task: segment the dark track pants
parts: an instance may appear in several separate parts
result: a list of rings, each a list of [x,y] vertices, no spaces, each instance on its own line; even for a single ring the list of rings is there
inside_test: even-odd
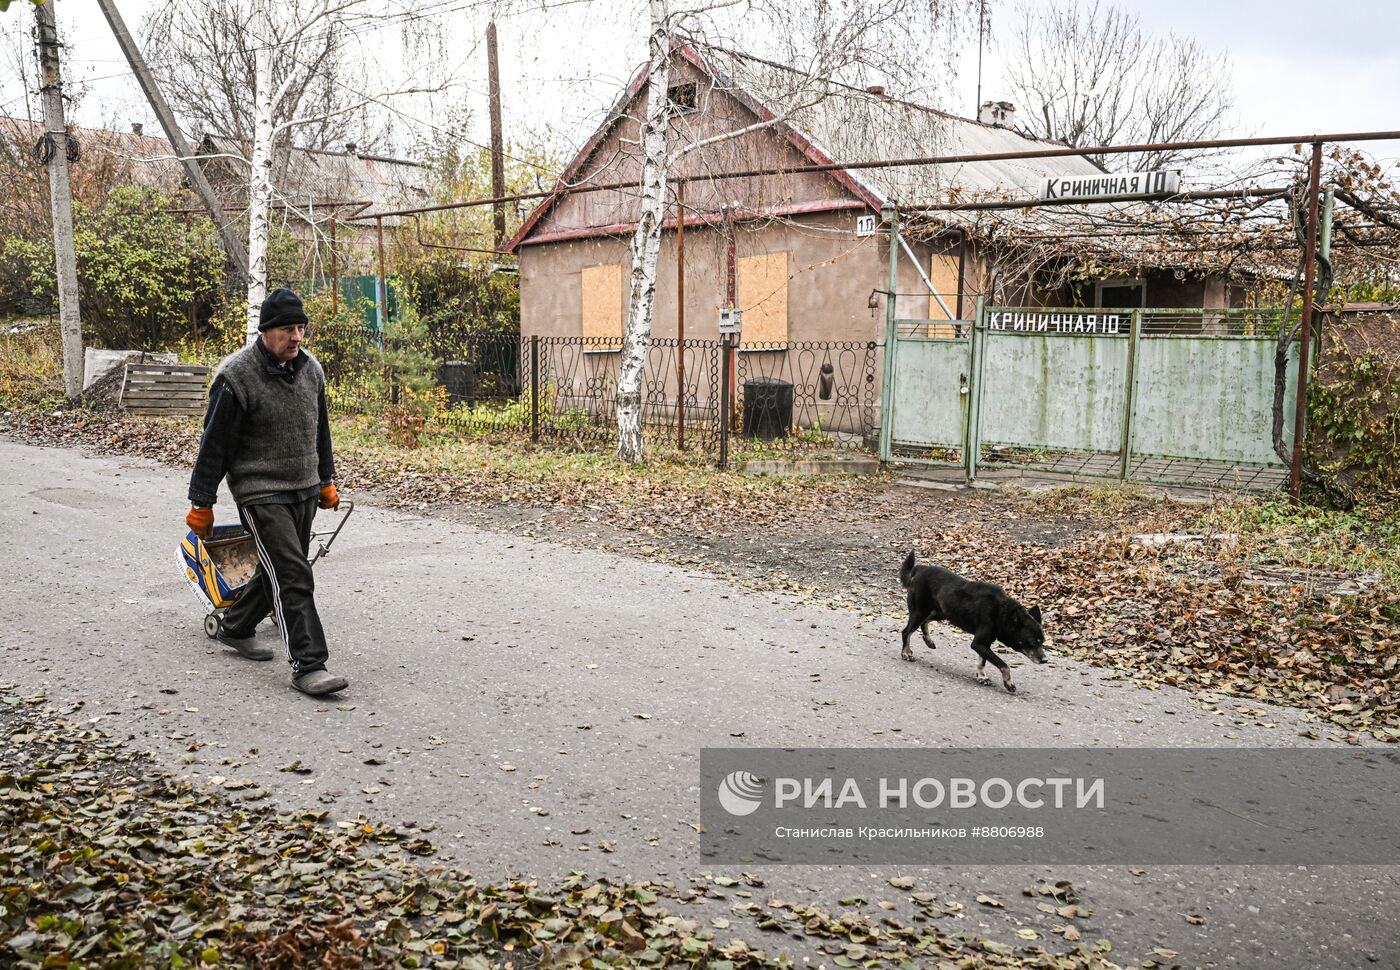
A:
[[[294,676],[325,668],[328,650],[314,600],[313,570],[307,559],[313,520],[317,509],[317,499],[313,498],[292,504],[263,504],[238,507],[240,519],[255,540],[259,564],[243,595],[224,613],[223,626],[231,636],[250,636],[259,622],[271,613],[274,617]]]

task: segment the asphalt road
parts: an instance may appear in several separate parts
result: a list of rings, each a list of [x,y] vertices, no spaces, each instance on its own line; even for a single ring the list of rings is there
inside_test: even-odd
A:
[[[1148,691],[1062,657],[1043,667],[1016,665],[1017,696],[973,682],[974,657],[957,634],[941,631],[942,648],[903,664],[892,625],[739,587],[662,564],[487,532],[456,522],[368,507],[358,509],[330,557],[316,566],[318,604],[332,644],[331,671],[348,676],[352,687],[338,698],[318,702],[292,691],[284,662],[254,663],[212,646],[201,631],[202,609],[175,571],[174,550],[184,528],[186,475],[150,463],[0,442],[0,677],[61,702],[83,700],[85,713],[178,773],[205,784],[214,776],[254,782],[286,809],[329,808],[332,819],[366,816],[428,828],[442,855],[486,879],[525,875],[547,879],[571,872],[679,881],[712,869],[698,855],[699,751],[706,746],[1166,746],[1303,745],[1301,716],[1285,709],[1245,721],[1206,712],[1173,689]],[[1112,938],[1115,960],[1135,966],[1155,947],[1170,947],[1187,964],[1272,967],[1400,965],[1400,883],[1392,867],[1076,867],[904,867],[919,887],[968,904],[963,917],[945,925],[1013,943],[1015,928],[1048,929],[1064,920],[1038,912],[1021,886],[1071,879],[1094,916],[1079,923],[1084,939]],[[895,870],[854,867],[744,867],[768,882],[764,893],[826,904],[853,894],[891,901],[907,916],[906,894],[885,884]],[[977,892],[1000,898],[1004,910],[975,905]],[[307,776],[277,769],[299,758]],[[704,902],[717,915],[737,899]]]

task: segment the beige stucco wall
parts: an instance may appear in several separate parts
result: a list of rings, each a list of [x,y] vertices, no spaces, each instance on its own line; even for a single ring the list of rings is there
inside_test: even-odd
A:
[[[886,289],[886,243],[878,236],[856,237],[854,211],[738,225],[736,232],[736,259],[764,253],[788,253],[788,313],[790,342],[882,340],[884,328],[883,301],[873,314],[866,303],[872,289]],[[522,246],[520,253],[522,334],[575,337],[581,335],[581,273],[585,266],[607,263],[623,264],[619,300],[625,309],[630,270],[629,238],[607,237]],[[718,336],[718,313],[725,300],[725,251],[721,233],[709,227],[685,228],[685,332],[688,339],[715,340]],[[668,229],[662,238],[652,336],[673,339],[677,334],[677,281],[676,232]],[[926,291],[915,270],[903,258],[898,290],[912,295],[901,299],[899,312],[922,317],[927,307]],[[742,307],[746,295],[740,292],[737,300]]]
[[[886,237],[856,235],[857,216],[876,214],[869,195],[827,172],[691,182],[685,187],[685,336],[691,340],[716,341],[719,309],[725,304],[725,245],[714,220],[722,205],[765,216],[736,222],[736,258],[785,253],[787,269],[787,353],[741,350],[743,373],[776,375],[803,385],[823,360],[834,360],[836,341],[849,346],[836,363],[839,381],[859,382],[859,394],[878,403],[882,356],[870,346],[884,341],[889,250]],[[625,320],[631,271],[629,243],[638,208],[635,188],[568,195],[540,217],[519,247],[522,335],[576,339],[584,334],[585,269],[606,264],[618,264],[618,318]],[[683,176],[755,168],[801,168],[812,162],[782,134],[768,128],[687,155],[672,172]],[[688,65],[680,65],[671,82],[698,81],[701,110],[678,117],[667,141],[670,148],[753,123],[754,115],[733,97],[709,84]],[[636,182],[639,175],[636,116],[641,112],[635,103],[627,118],[598,143],[570,181]],[[675,191],[669,188],[651,335],[663,343],[677,337],[678,305]],[[550,375],[558,388],[608,386],[620,355],[610,350],[568,354],[554,347]],[[930,291],[903,251],[898,255],[897,317],[922,320],[930,316]],[[674,352],[652,356],[647,378],[652,394],[675,394]],[[857,431],[849,414],[834,417],[828,408],[817,415],[823,427]],[[707,352],[687,362],[687,384],[712,363]],[[706,373],[692,390],[704,405],[712,382]],[[916,243],[912,247],[928,273],[930,247]],[[957,239],[943,238],[934,247],[957,256]],[[745,293],[741,274],[737,305],[747,308],[754,294]],[[972,315],[973,297],[964,298],[963,316]],[[607,274],[589,272],[594,285]],[[956,293],[944,299],[956,309]],[[949,278],[944,264],[940,290]],[[803,344],[822,345],[798,352]],[[592,311],[590,321],[606,316]]]

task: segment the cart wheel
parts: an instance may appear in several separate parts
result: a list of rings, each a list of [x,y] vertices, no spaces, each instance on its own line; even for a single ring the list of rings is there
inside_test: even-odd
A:
[[[204,631],[210,639],[215,639],[220,629],[220,617],[215,613],[210,613],[205,617],[204,624]]]

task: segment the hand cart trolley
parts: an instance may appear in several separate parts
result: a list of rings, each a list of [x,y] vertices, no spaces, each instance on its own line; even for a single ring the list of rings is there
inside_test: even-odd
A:
[[[253,577],[258,563],[254,539],[241,524],[215,525],[209,537],[203,539],[191,529],[181,541],[176,552],[177,563],[184,579],[207,611],[203,630],[211,640],[217,636],[224,611],[238,600]],[[354,508],[354,501],[342,500],[339,509],[341,514],[333,530],[312,533],[308,561],[312,565],[328,553]]]

